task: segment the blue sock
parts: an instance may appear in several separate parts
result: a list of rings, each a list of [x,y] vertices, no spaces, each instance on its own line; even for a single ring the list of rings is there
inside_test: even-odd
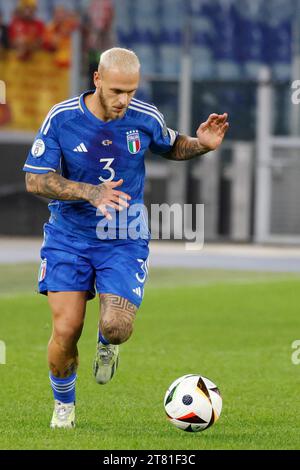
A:
[[[110,344],[109,341],[106,340],[102,335],[100,330],[99,329],[98,342],[100,342],[105,345],[109,345]]]
[[[66,378],[58,378],[54,376],[50,372],[49,376],[54,396],[54,399],[59,401],[63,403],[71,403],[75,402],[75,385],[77,376],[76,372],[70,376]]]

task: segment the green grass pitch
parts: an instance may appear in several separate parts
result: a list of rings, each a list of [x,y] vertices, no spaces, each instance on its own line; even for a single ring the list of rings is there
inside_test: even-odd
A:
[[[88,306],[85,328],[79,346],[81,360],[77,388],[77,428],[73,430],[49,430],[49,424],[53,406],[46,364],[46,346],[52,328],[46,298],[33,293],[37,270],[34,265],[0,266],[0,339],[6,343],[7,363],[0,366],[0,449],[158,449],[162,450],[239,449],[300,449],[299,415],[300,367],[291,362],[293,340],[300,339],[299,311],[300,275],[169,269],[152,269],[143,304],[137,315],[133,337],[121,347],[120,367],[112,382],[104,386],[97,385],[92,378],[92,360],[94,355],[99,301],[93,300]],[[177,430],[166,419],[163,407],[163,397],[170,383],[178,377],[190,373],[197,373],[207,376],[218,385],[223,397],[223,408],[220,420],[206,432],[192,434]]]

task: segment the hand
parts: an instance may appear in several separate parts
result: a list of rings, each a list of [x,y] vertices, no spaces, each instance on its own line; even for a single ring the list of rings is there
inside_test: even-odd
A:
[[[199,144],[202,148],[207,149],[207,151],[214,150],[219,147],[222,142],[226,132],[229,127],[229,123],[227,122],[228,114],[224,113],[223,115],[211,114],[208,118],[206,122],[202,123],[199,127],[197,131],[197,136]]]
[[[101,212],[108,220],[112,220],[112,216],[108,213],[107,207],[111,207],[119,211],[123,210],[124,206],[126,209],[129,205],[126,200],[130,200],[131,198],[129,195],[121,191],[114,189],[117,187],[122,185],[124,179],[119,179],[121,180],[104,183],[97,185],[89,185],[87,192],[86,198],[94,207],[98,208]]]

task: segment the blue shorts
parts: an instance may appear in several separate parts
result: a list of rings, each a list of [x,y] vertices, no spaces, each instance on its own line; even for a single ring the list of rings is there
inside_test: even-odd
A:
[[[90,299],[94,297],[96,292],[114,294],[125,298],[138,307],[142,302],[144,291],[144,286],[148,273],[148,257],[149,253],[148,240],[141,239],[137,240],[101,240],[97,243],[64,232],[52,224],[46,223],[44,227],[44,241],[41,251],[41,263],[39,275],[39,292],[46,295],[48,291],[87,291]]]

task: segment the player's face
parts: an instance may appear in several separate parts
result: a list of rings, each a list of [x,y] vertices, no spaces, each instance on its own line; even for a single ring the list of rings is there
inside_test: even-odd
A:
[[[101,72],[101,75],[95,76],[95,83],[98,93],[99,99],[101,106],[104,111],[106,119],[119,119],[123,117],[138,87],[139,81],[139,72],[125,74],[117,70],[106,70]]]

